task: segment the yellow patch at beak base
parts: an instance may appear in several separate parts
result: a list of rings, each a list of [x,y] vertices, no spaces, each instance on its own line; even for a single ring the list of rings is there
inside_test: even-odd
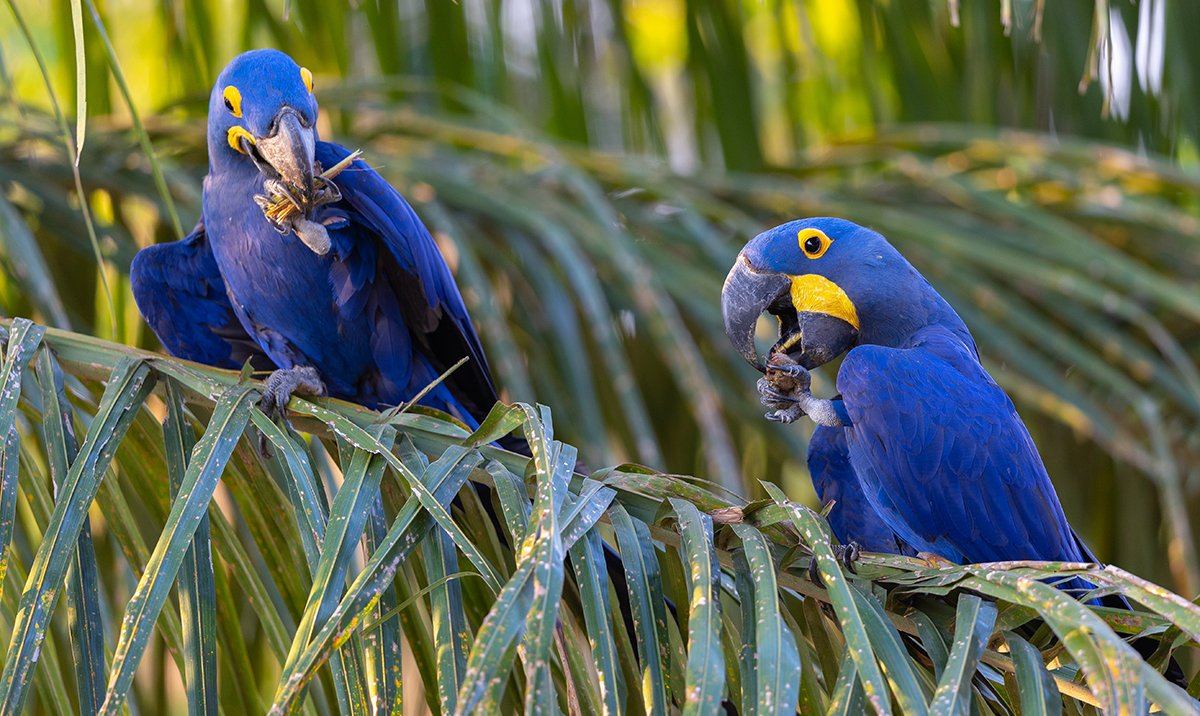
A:
[[[809,312],[825,314],[844,320],[857,330],[861,327],[855,306],[844,291],[835,283],[822,276],[814,274],[806,274],[798,276],[791,276],[791,299],[795,310],[799,313]]]
[[[246,153],[242,147],[239,140],[245,138],[252,145],[256,143],[254,138],[247,129],[239,125],[235,125],[228,130],[227,137],[227,141],[232,148],[240,153]]]

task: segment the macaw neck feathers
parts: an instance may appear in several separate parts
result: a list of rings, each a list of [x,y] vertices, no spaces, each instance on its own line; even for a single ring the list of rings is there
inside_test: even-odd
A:
[[[978,356],[975,342],[969,330],[959,315],[925,278],[905,260],[907,270],[879,290],[867,293],[867,305],[859,310],[863,317],[860,343],[898,348],[910,347],[920,340],[919,335],[931,326],[938,326],[957,339],[977,360]]]

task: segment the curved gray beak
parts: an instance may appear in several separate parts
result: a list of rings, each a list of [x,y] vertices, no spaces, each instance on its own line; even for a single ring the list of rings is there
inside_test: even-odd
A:
[[[312,126],[305,126],[300,114],[292,107],[284,107],[274,118],[269,135],[256,141],[255,148],[258,154],[283,182],[288,192],[306,204],[311,198],[313,191],[316,133]],[[266,175],[268,169],[260,164],[259,168]]]
[[[758,355],[755,343],[756,324],[759,316],[782,297],[788,294],[791,282],[788,276],[778,273],[756,271],[743,255],[739,255],[723,286],[721,304],[725,330],[733,346],[745,360],[761,372],[765,372],[765,365]]]

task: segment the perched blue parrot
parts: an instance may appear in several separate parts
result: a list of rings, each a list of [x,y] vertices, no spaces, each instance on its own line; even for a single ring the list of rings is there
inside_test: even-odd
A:
[[[333,396],[374,408],[405,403],[463,357],[470,360],[421,400],[425,404],[447,412],[474,426],[497,400],[488,365],[457,286],[430,233],[401,195],[364,162],[356,160],[330,183],[317,176],[350,155],[345,148],[319,139],[315,128],[318,109],[310,72],[276,50],[256,50],[237,56],[221,73],[210,96],[208,130],[209,172],[204,181],[202,220],[185,240],[143,248],[131,262],[131,284],[138,307],[167,350],[175,356],[221,367],[240,368],[248,359],[257,369],[274,370],[267,382],[262,407],[278,414],[294,391]],[[295,205],[292,217],[268,219],[266,209],[278,198]]]
[[[836,500],[828,520],[842,544],[883,552],[924,552],[962,564],[1011,560],[1097,562],[1070,526],[1034,442],[1009,397],[982,366],[974,340],[962,319],[928,282],[880,233],[837,218],[814,218],[787,223],[756,236],[741,251],[722,288],[722,308],[726,333],[743,358],[767,375],[758,382],[763,403],[773,409],[766,417],[787,424],[806,414],[817,423],[807,460],[820,500]],[[844,354],[836,382],[840,396],[824,400],[811,395],[809,371]],[[756,322],[765,311],[779,319],[780,335],[765,364],[755,346]],[[1139,638],[1132,645],[1146,657],[1158,647],[1155,639]],[[1183,671],[1172,658],[1167,668],[1168,679],[1183,684]],[[1060,586],[1080,594],[1092,586],[1077,578]],[[1130,608],[1121,596],[1102,597],[1105,606]]]
[[[142,249],[131,262],[131,283],[138,308],[171,355],[234,370],[249,362],[258,370],[271,370],[260,407],[279,418],[293,392],[334,396],[372,408],[403,404],[464,357],[470,360],[420,399],[422,404],[450,413],[474,428],[498,399],[487,362],[455,281],[429,232],[403,197],[366,163],[356,160],[329,183],[317,175],[351,155],[344,147],[318,139],[315,127],[317,112],[311,73],[277,50],[255,50],[236,57],[221,73],[210,96],[208,130],[209,172],[204,181],[202,220],[186,239]],[[622,560],[606,543],[606,567],[617,589],[619,608],[631,634],[634,628]],[[505,532],[484,485],[475,485],[501,538]],[[280,197],[300,210],[285,218],[267,212]],[[512,434],[498,441],[502,447],[528,454],[528,444]]]
[[[817,218],[788,223],[757,236],[742,250],[722,290],[726,331],[741,354],[758,368],[793,375],[798,387],[788,396],[775,392],[767,378],[759,384],[766,402],[777,409],[767,417],[788,423],[805,413],[822,427],[809,461],[816,483],[845,493],[857,486],[865,500],[856,507],[861,519],[843,521],[850,533],[837,535],[841,541],[859,541],[863,515],[870,515],[913,549],[960,563],[1024,559],[1087,562],[1096,561],[1070,527],[1037,450],[1011,400],[982,367],[973,338],[960,317],[907,260],[878,233],[841,219]],[[753,343],[756,320],[765,311],[780,319],[780,340],[773,351],[789,357],[764,366]],[[808,370],[846,353],[836,379],[840,396],[828,401],[809,393]],[[841,431],[840,439],[824,431]]]

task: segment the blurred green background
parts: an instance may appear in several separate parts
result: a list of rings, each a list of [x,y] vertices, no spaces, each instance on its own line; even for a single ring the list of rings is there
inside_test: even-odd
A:
[[[792,495],[813,502],[803,458],[809,426],[780,427],[762,421],[751,370],[732,352],[721,330],[718,303],[722,279],[741,244],[766,227],[803,215],[839,215],[883,231],[930,279],[971,325],[992,374],[1009,390],[1029,424],[1073,523],[1101,556],[1192,596],[1200,590],[1193,525],[1200,481],[1200,174],[1196,141],[1200,135],[1200,5],[1183,0],[1048,2],[1041,0],[444,0],[340,3],[304,1],[11,0],[0,12],[0,311],[135,345],[156,346],[131,301],[125,272],[138,247],[179,237],[199,216],[207,95],[220,68],[238,51],[265,45],[285,50],[315,73],[324,136],[357,148],[406,195],[435,233],[464,290],[506,398],[550,404],[559,434],[592,466],[634,461],[708,480],[752,498],[761,479],[777,481]],[[833,391],[828,369],[816,390]],[[76,180],[71,154],[82,140]]]

